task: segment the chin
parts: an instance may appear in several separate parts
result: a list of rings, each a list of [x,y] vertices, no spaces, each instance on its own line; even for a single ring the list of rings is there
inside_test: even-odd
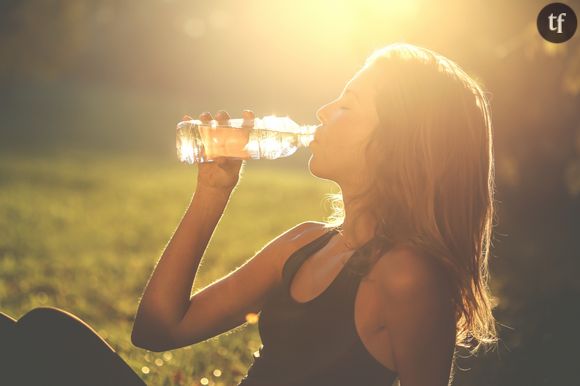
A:
[[[308,165],[310,173],[313,175],[318,177],[318,175],[316,171],[316,167],[313,154],[311,156],[308,161]]]
[[[313,154],[309,159],[308,164],[309,170],[311,174],[312,175],[316,177],[324,179],[326,178],[319,164],[319,162]]]

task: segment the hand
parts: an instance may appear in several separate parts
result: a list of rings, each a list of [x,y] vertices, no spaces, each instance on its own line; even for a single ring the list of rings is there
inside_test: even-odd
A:
[[[226,157],[216,157],[213,162],[198,163],[197,189],[208,189],[216,191],[225,192],[229,193],[233,190],[239,181],[240,173],[245,160]],[[242,116],[244,120],[243,124],[244,128],[252,128],[255,115],[251,110],[244,110]],[[227,124],[230,117],[226,111],[220,109],[217,113],[215,118],[220,126]],[[199,120],[205,123],[209,123],[213,118],[209,112],[205,112],[199,115]],[[190,117],[186,116],[183,120],[190,120]]]

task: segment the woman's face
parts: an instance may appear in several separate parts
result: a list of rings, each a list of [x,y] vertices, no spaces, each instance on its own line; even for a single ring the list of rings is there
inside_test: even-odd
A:
[[[366,173],[367,169],[364,148],[372,132],[378,124],[379,120],[375,105],[375,89],[372,74],[368,68],[358,71],[347,84],[338,98],[323,106],[317,112],[317,116],[321,123],[309,147],[312,154],[309,163],[311,173],[318,177],[335,181],[343,188],[347,187],[358,188],[367,178]]]

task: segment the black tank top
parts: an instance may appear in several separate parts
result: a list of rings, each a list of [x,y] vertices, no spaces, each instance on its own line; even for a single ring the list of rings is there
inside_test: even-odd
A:
[[[333,282],[318,296],[305,303],[296,302],[290,295],[290,284],[295,274],[306,259],[324,246],[338,230],[334,228],[295,251],[285,262],[282,273],[282,284],[268,297],[260,314],[258,326],[262,344],[247,373],[237,386],[339,386],[343,385],[390,386],[397,377],[397,373],[381,364],[369,353],[356,332],[354,317],[355,298],[360,279],[348,269],[360,255],[361,247],[354,252]]]

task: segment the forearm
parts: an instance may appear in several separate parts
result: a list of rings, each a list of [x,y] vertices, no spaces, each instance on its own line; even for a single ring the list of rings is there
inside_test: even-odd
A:
[[[148,336],[154,332],[163,335],[170,333],[173,326],[177,326],[186,311],[189,304],[193,283],[202,257],[214,231],[226,207],[231,192],[216,191],[197,187],[189,206],[180,223],[166,247],[154,270],[144,291],[135,320],[134,331],[146,332]]]

